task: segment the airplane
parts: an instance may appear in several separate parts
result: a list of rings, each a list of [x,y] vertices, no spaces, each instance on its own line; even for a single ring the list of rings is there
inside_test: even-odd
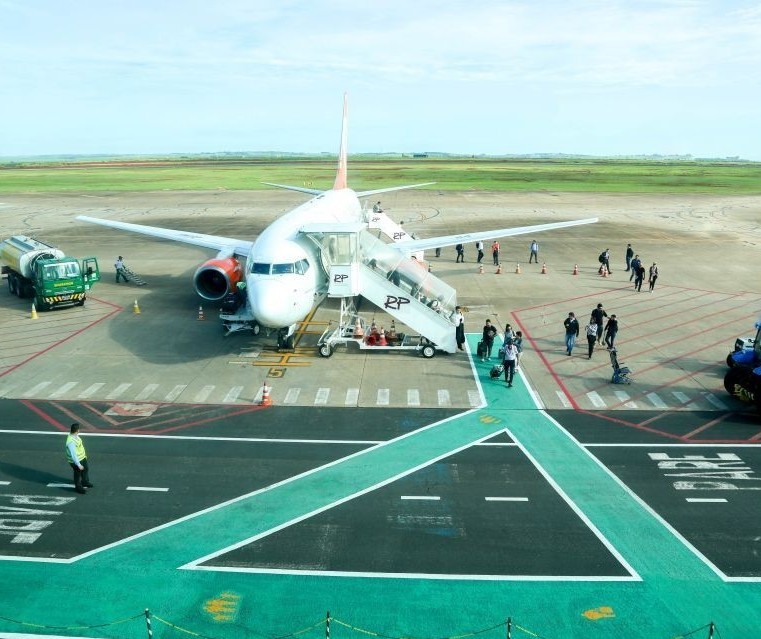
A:
[[[344,95],[341,136],[337,170],[333,188],[326,190],[270,183],[266,185],[313,195],[310,200],[281,216],[262,231],[255,241],[150,226],[78,215],[77,220],[214,250],[218,254],[199,266],[192,278],[196,292],[204,300],[217,302],[237,297],[239,308],[220,314],[227,333],[245,329],[277,333],[278,348],[293,348],[295,331],[308,314],[328,296],[347,298],[361,294],[393,313],[408,326],[412,308],[422,336],[429,329],[439,347],[454,353],[454,329],[448,321],[456,301],[456,292],[420,267],[424,250],[465,243],[564,228],[597,222],[597,218],[466,233],[423,239],[414,239],[383,213],[365,208],[359,199],[384,193],[427,186],[433,182],[360,191],[349,189],[347,160],[348,98]],[[368,229],[381,229],[391,242],[381,242]],[[429,298],[439,305],[434,314]]]

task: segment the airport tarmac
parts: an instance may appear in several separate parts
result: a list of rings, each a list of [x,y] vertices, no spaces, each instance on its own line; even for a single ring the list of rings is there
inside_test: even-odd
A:
[[[433,271],[457,289],[460,303],[467,307],[468,351],[427,360],[409,353],[339,352],[324,360],[313,349],[317,336],[338,313],[332,303],[320,308],[302,329],[295,354],[276,353],[274,342],[244,334],[225,337],[208,306],[201,321],[190,279],[206,252],[76,222],[78,213],[229,236],[252,237],[276,216],[304,200],[288,192],[186,193],[4,196],[0,210],[1,235],[26,233],[59,245],[75,256],[97,255],[105,276],[85,305],[30,317],[26,302],[0,291],[0,318],[4,331],[0,370],[2,557],[0,631],[116,638],[144,633],[146,609],[151,609],[156,637],[327,636],[500,636],[511,633],[550,637],[708,636],[711,620],[725,638],[750,636],[761,626],[756,491],[761,430],[756,414],[724,395],[724,359],[736,336],[749,333],[761,312],[759,233],[761,198],[405,192],[383,200],[392,217],[420,236],[598,216],[598,224],[539,235],[540,265],[527,265],[529,237],[502,241],[503,273],[495,274],[488,253],[480,275],[469,245],[465,264],[455,264],[452,248],[429,260]],[[630,386],[612,386],[607,352],[564,354],[562,320],[571,309],[583,320],[598,301],[621,318],[618,350],[637,380]],[[472,353],[486,317],[524,331],[526,353],[514,388],[507,390]],[[60,446],[72,420],[82,422],[96,486],[85,495],[73,493]],[[662,273],[654,293],[634,292],[621,266],[627,241]],[[147,285],[114,284],[111,264],[119,254]],[[613,254],[613,277],[597,276],[597,254],[609,246]],[[263,382],[270,383],[275,406],[256,405]],[[74,582],[82,590],[73,609],[61,598]]]
[[[458,290],[458,301],[467,308],[466,331],[479,333],[486,318],[524,330],[524,371],[547,408],[593,410],[679,410],[724,411],[745,408],[723,392],[724,359],[737,336],[747,334],[761,314],[761,227],[761,197],[450,192],[423,190],[388,194],[382,203],[391,217],[422,237],[597,216],[598,224],[502,240],[502,274],[495,274],[487,241],[482,275],[477,269],[474,246],[466,246],[466,263],[454,264],[454,248],[444,248],[441,258],[426,255],[433,272]],[[0,317],[6,337],[0,357],[0,398],[112,401],[124,410],[149,410],[144,404],[249,404],[258,400],[265,379],[277,404],[308,406],[471,408],[479,401],[469,358],[441,353],[430,361],[409,352],[337,351],[329,360],[318,357],[314,345],[320,333],[338,318],[337,304],[328,300],[302,328],[295,353],[277,353],[273,340],[244,333],[224,337],[212,304],[203,304],[203,321],[198,320],[201,301],[192,290],[192,272],[211,254],[204,250],[90,225],[73,219],[80,214],[249,239],[282,213],[304,201],[299,194],[276,191],[188,192],[5,195],[0,204],[0,235],[27,234],[60,246],[73,256],[96,255],[104,275],[85,306],[58,310],[30,319],[31,304],[0,290]],[[587,360],[583,334],[572,357],[565,357],[562,321],[573,310],[582,324],[598,301],[619,318],[618,355],[634,373],[633,385],[612,385],[610,360],[603,349]],[[648,267],[655,260],[661,273],[655,291],[636,293],[623,267],[627,241]],[[112,264],[118,254],[147,284],[114,284]],[[605,279],[597,274],[597,254],[610,247],[613,273]],[[534,238],[540,243],[540,264],[527,264],[529,243]],[[365,304],[362,314],[383,324],[390,319]]]

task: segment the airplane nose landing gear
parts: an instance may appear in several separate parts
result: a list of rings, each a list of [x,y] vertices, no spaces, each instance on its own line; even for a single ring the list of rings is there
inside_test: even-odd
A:
[[[294,335],[292,331],[288,328],[282,328],[278,330],[277,337],[277,346],[278,350],[294,350]]]

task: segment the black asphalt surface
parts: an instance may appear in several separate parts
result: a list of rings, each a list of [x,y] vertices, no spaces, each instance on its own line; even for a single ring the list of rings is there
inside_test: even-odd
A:
[[[373,491],[207,562],[206,566],[351,572],[444,575],[623,577],[630,575],[516,446],[474,446]],[[490,501],[486,498],[522,498],[528,501]]]

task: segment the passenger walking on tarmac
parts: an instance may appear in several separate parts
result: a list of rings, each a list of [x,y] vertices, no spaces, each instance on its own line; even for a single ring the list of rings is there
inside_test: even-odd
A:
[[[441,256],[441,247],[437,247],[435,250],[435,257],[437,257],[437,258]]]
[[[607,247],[600,255],[598,259],[600,263],[600,267],[598,271],[599,274],[602,274],[603,270],[603,267],[605,267],[608,273],[612,273],[609,261],[610,257],[610,253]]]
[[[523,349],[522,348],[523,340],[522,331],[516,331],[515,335],[515,339],[513,341],[517,351],[516,358],[516,370],[520,368],[520,363],[522,356]]]
[[[517,356],[517,349],[512,339],[506,339],[504,349],[503,361],[505,378],[508,387],[512,387],[516,364]]]
[[[491,323],[489,319],[486,319],[483,329],[482,338],[485,350],[485,357],[486,361],[490,361],[495,336],[497,335],[497,330]],[[483,357],[481,361],[485,361]]]
[[[114,265],[116,273],[116,283],[119,283],[121,277],[123,278],[125,283],[128,282],[125,267],[122,256],[119,255]]]
[[[646,272],[644,265],[640,262],[637,267],[634,283],[634,287],[636,291],[640,292],[644,279]]]
[[[591,359],[597,339],[597,325],[591,317],[589,323],[585,326],[585,331],[588,343],[588,359]]]
[[[491,246],[493,261],[493,266],[498,266],[500,262],[499,263],[500,244],[496,239]]]
[[[505,330],[504,341],[507,342],[507,340],[515,340],[516,334],[511,325],[510,324],[506,324]]]
[[[649,290],[651,293],[654,289],[656,281],[658,277],[658,268],[656,263],[654,262],[649,270]]]
[[[604,317],[607,317],[607,313],[603,308],[603,303],[598,303],[596,308],[592,310],[590,322],[595,323],[597,330],[597,343],[602,346],[603,343],[603,329]]]
[[[532,262],[532,258],[538,265],[538,254],[539,246],[537,242],[533,240],[530,245],[530,253],[529,264],[533,263]]]
[[[456,263],[463,262],[464,264],[464,245],[460,243],[455,246],[457,253]]]
[[[579,323],[573,312],[569,312],[568,317],[564,320],[565,334],[565,342],[568,356],[570,356],[574,347],[576,338],[578,337],[580,328]]]
[[[453,322],[455,326],[457,346],[459,350],[464,350],[463,344],[465,343],[465,338],[464,317],[460,306],[456,306],[453,318]]]
[[[638,254],[636,254],[632,260],[630,266],[631,266],[630,283],[636,275],[638,267],[642,264]]]
[[[479,241],[476,242],[477,258],[477,263],[481,263],[484,255],[483,246],[483,242],[479,240]]]
[[[631,263],[634,253],[630,242],[627,246],[625,258],[626,262],[626,270],[627,272],[631,270]]]
[[[80,426],[78,422],[73,422],[70,427],[70,433],[66,440],[66,455],[69,463],[73,470],[74,484],[76,492],[82,494],[86,494],[86,489],[94,487],[89,478],[89,469],[85,447],[79,435]]]
[[[618,321],[616,318],[616,314],[612,314],[609,319],[605,327],[605,338],[604,340],[608,350],[613,350],[616,337],[618,330]]]

